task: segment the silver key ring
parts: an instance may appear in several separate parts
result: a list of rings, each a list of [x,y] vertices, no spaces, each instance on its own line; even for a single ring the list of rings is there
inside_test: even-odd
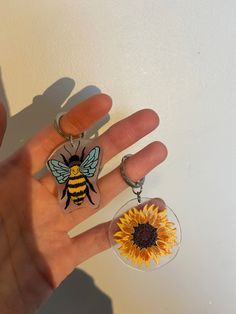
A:
[[[72,143],[73,143],[73,139],[76,138],[80,137],[83,138],[85,133],[83,132],[79,135],[78,136],[74,136],[71,134],[67,133],[63,131],[60,125],[60,119],[67,113],[65,112],[59,112],[56,116],[54,120],[54,126],[57,132],[67,140],[71,142]]]
[[[138,188],[142,188],[143,185],[145,180],[145,177],[144,177],[137,181],[136,182],[132,180],[126,175],[124,167],[125,161],[127,159],[131,156],[132,156],[132,154],[128,154],[126,155],[122,158],[122,160],[120,166],[120,172],[122,177],[128,185],[132,187],[133,189]]]

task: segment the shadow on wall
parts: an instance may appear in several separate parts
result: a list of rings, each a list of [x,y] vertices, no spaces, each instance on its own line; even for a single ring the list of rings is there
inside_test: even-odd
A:
[[[40,95],[34,96],[32,103],[24,108],[24,109],[13,116],[10,116],[10,107],[6,95],[1,74],[1,67],[0,70],[0,99],[5,106],[8,116],[8,122],[7,129],[2,146],[2,150],[0,160],[4,159],[11,154],[31,137],[35,134],[42,128],[52,123],[57,113],[61,111],[69,111],[71,108],[85,99],[101,92],[100,89],[95,86],[88,86],[72,96],[68,99],[75,86],[75,83],[73,79],[65,77],[58,80],[50,86]],[[90,129],[86,131],[87,136],[90,137],[98,134],[98,129],[109,121],[109,114],[99,121]]]
[[[112,314],[112,303],[110,298],[102,292],[99,288],[94,285],[93,279],[81,270],[75,269],[59,287],[55,291],[50,298],[47,303],[43,305],[37,313],[40,314],[66,314],[64,313],[73,314]]]
[[[88,86],[72,96],[68,99],[75,85],[74,79],[68,78],[62,78],[58,80],[50,86],[40,95],[34,96],[32,104],[13,116],[10,115],[10,108],[4,88],[0,68],[0,99],[5,106],[8,117],[8,125],[1,151],[0,160],[4,159],[11,154],[25,142],[42,128],[53,122],[56,114],[61,111],[67,111],[75,105],[87,98],[101,92],[96,86]],[[97,313],[108,314],[112,314],[112,304],[111,299],[102,292],[99,288],[95,286],[92,278],[81,270],[76,269],[55,291],[39,312],[41,314],[51,313],[63,314],[67,313],[72,314],[78,313],[83,314],[92,314]],[[97,135],[99,128],[109,121],[109,114],[86,131],[87,136]],[[25,188],[26,192],[30,187]]]

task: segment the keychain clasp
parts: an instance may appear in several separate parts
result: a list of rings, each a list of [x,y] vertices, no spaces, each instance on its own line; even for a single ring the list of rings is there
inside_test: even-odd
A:
[[[137,197],[138,203],[141,203],[141,197],[142,189],[145,179],[145,177],[144,177],[137,181],[136,182],[132,180],[126,175],[125,170],[124,163],[125,165],[125,160],[129,158],[133,154],[126,154],[122,159],[120,167],[120,172],[122,177],[127,184],[131,187],[133,192]]]

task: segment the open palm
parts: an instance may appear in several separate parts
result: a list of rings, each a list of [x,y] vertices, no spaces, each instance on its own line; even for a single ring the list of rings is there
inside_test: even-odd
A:
[[[49,173],[38,180],[34,178],[34,174],[44,167],[48,157],[54,149],[64,141],[52,126],[48,126],[35,136],[8,159],[0,163],[0,283],[0,313],[33,313],[48,297],[53,289],[57,287],[64,278],[72,272],[75,267],[92,256],[104,250],[109,248],[108,233],[109,221],[99,225],[73,238],[68,237],[68,232],[75,226],[106,205],[127,186],[121,177],[118,168],[100,178],[98,184],[101,194],[100,206],[96,209],[79,209],[69,214],[64,214],[57,200],[55,181]],[[149,109],[144,109],[122,120],[111,127],[98,138],[98,143],[103,148],[102,166],[117,154],[134,143],[157,127],[159,120],[157,114]],[[76,134],[82,132],[108,113],[111,107],[111,98],[103,93],[90,98],[75,107],[61,119],[61,126],[67,133]],[[162,143],[157,141],[150,144],[127,160],[127,174],[134,180],[138,180],[166,158],[167,150]],[[0,142],[3,137],[5,128],[5,115],[3,106],[0,106]]]

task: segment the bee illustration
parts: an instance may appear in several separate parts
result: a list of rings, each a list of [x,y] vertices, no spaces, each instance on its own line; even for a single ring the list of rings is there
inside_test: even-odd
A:
[[[83,202],[86,196],[91,204],[95,205],[90,195],[89,189],[96,193],[97,193],[88,178],[93,177],[96,171],[99,159],[100,151],[100,147],[96,146],[90,151],[84,159],[85,146],[83,149],[81,156],[76,155],[80,142],[79,142],[76,150],[73,156],[64,145],[65,150],[70,154],[68,161],[63,154],[60,154],[64,162],[64,163],[55,159],[48,160],[48,166],[53,175],[56,179],[59,184],[65,184],[61,199],[63,199],[67,193],[67,199],[65,209],[69,206],[71,199],[76,205],[80,206]]]

